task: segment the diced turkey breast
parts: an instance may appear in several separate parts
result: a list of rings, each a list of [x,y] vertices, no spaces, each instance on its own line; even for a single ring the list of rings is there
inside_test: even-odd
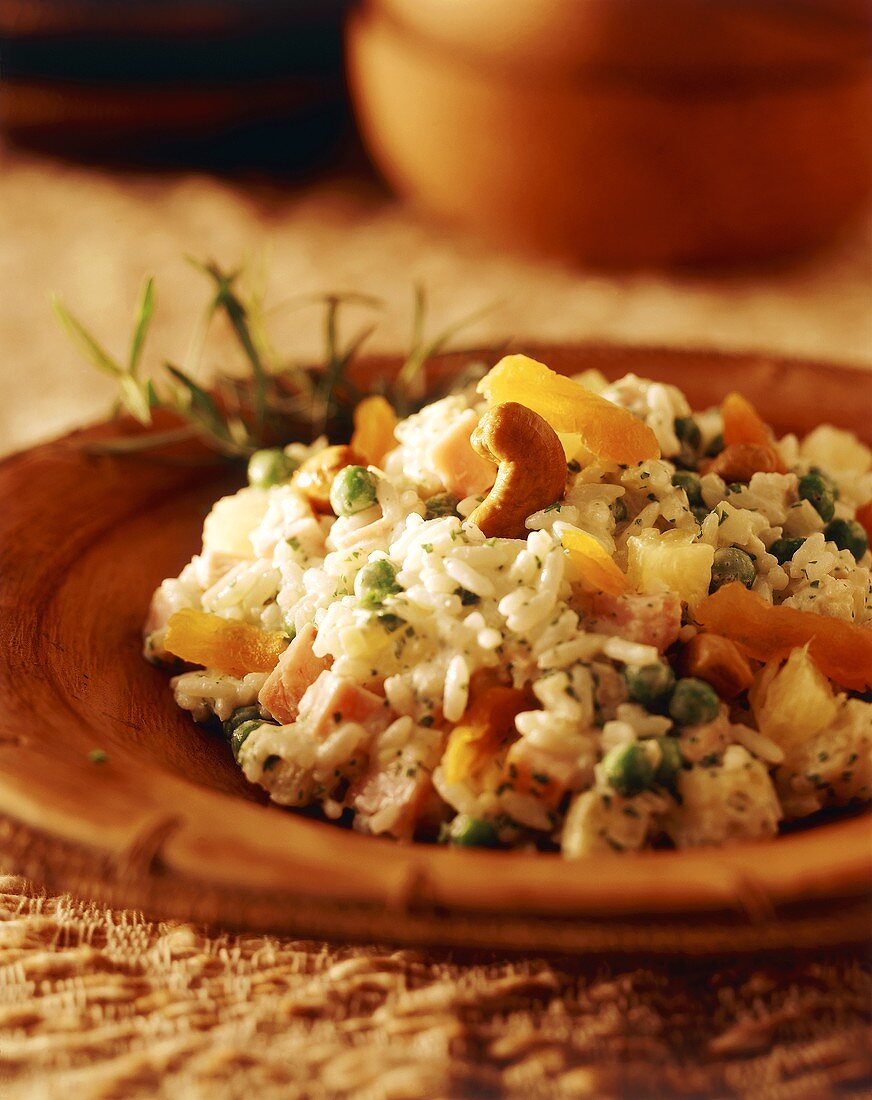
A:
[[[311,624],[306,624],[279,658],[278,662],[259,693],[258,700],[267,711],[282,724],[288,724],[296,719],[300,701],[307,690],[332,663],[332,657],[316,657],[313,647],[317,629]]]
[[[306,727],[313,737],[321,740],[343,723],[356,722],[374,734],[383,731],[395,717],[385,699],[330,671],[322,671],[315,682],[309,687],[299,705],[300,720],[306,722]]]
[[[497,469],[494,464],[477,453],[470,442],[470,437],[478,423],[478,415],[471,409],[465,411],[439,438],[430,452],[430,460],[447,490],[460,499],[485,493],[495,483]]]

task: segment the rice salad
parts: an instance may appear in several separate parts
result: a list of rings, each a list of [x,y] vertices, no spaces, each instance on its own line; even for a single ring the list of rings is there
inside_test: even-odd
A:
[[[358,406],[350,445],[298,444],[252,456],[247,487],[217,502],[205,521],[202,552],[155,593],[144,634],[147,659],[174,668],[174,700],[197,721],[221,728],[244,775],[280,805],[313,811],[365,833],[470,846],[558,849],[568,858],[665,846],[719,845],[773,837],[784,824],[872,798],[872,574],[867,532],[872,521],[872,452],[852,435],[831,426],[777,439],[745,398],[730,393],[719,407],[694,413],[678,388],[631,375],[611,384],[593,371],[569,379],[523,355],[501,359],[478,383],[398,420],[383,397],[368,397]]]

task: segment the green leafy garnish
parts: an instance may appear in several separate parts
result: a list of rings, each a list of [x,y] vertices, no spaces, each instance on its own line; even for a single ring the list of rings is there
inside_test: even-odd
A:
[[[150,276],[145,283],[136,310],[133,335],[126,366],[122,365],[106,351],[95,338],[69,311],[59,297],[54,296],[52,302],[54,310],[63,327],[83,356],[92,362],[96,368],[116,379],[118,386],[118,404],[143,425],[151,425],[151,409],[159,403],[151,380],[141,381],[138,376],[141,355],[154,309],[154,281]]]
[[[117,383],[115,414],[127,413],[150,431],[95,443],[91,448],[104,453],[133,454],[197,438],[225,458],[247,460],[254,452],[330,432],[339,434],[350,429],[353,410],[363,395],[350,376],[350,368],[378,325],[366,322],[345,342],[340,335],[341,321],[348,307],[378,310],[383,304],[372,296],[357,293],[298,296],[287,301],[280,308],[293,309],[315,306],[323,309],[324,352],[320,362],[308,367],[282,360],[268,337],[262,290],[243,290],[241,270],[226,271],[215,263],[189,259],[190,264],[211,283],[211,294],[182,364],[164,362],[147,374],[140,369],[156,302],[154,278],[146,278],[136,308],[129,352],[123,362],[111,354],[56,295],[51,302],[61,324],[82,356]],[[425,398],[425,364],[466,326],[481,318],[487,310],[479,310],[431,338],[425,336],[426,297],[422,287],[415,287],[411,348],[396,377],[380,376],[371,379],[369,390],[385,394],[402,417],[414,409]],[[196,378],[212,321],[220,315],[225,318],[245,363],[245,373],[241,376],[221,371],[208,390]],[[180,421],[166,428],[166,417],[155,426],[154,413],[159,410]]]

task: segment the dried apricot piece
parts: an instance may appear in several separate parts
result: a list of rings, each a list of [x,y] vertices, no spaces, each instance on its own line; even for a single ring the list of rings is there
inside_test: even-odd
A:
[[[786,469],[780,456],[772,443],[738,443],[727,447],[714,458],[703,465],[702,472],[717,474],[728,482],[749,482],[754,473],[785,473]]]
[[[856,519],[865,530],[872,544],[872,499],[858,508],[856,512]]]
[[[872,685],[872,629],[834,618],[783,606],[774,606],[737,582],[732,582],[708,597],[696,608],[695,618],[705,631],[731,639],[750,657],[766,662],[785,656],[794,649],[808,645],[810,655],[820,670],[832,680],[849,689],[863,691]]]
[[[516,401],[537,413],[558,433],[579,435],[585,448],[599,459],[614,463],[635,464],[660,457],[659,445],[653,431],[641,420],[625,409],[588,390],[530,357],[516,354],[502,358],[477,385],[478,392],[484,395],[490,405]]]
[[[189,608],[178,611],[169,618],[164,646],[167,651],[184,661],[240,677],[252,672],[269,672],[275,667],[281,654],[287,647],[289,639],[283,632],[263,631],[249,624]]]
[[[731,392],[724,399],[721,405],[721,412],[723,423],[723,438],[727,446],[739,444],[757,444],[764,445],[773,443],[773,433],[751,403],[739,393]]]
[[[619,596],[629,591],[631,586],[627,576],[621,571],[608,552],[596,538],[580,529],[566,527],[561,532],[561,542],[568,555],[581,586],[588,592],[604,592],[613,596]]]
[[[487,688],[471,703],[459,724],[452,729],[441,761],[446,779],[449,783],[461,781],[476,775],[488,764],[503,745],[514,733],[514,721],[517,714],[531,706],[531,698],[527,691],[504,686],[493,686]]]
[[[683,649],[678,661],[678,670],[682,676],[703,679],[713,687],[721,698],[730,699],[749,689],[753,681],[753,672],[748,661],[735,642],[725,637],[714,634],[696,634]]]
[[[380,466],[385,455],[396,446],[395,429],[398,423],[398,419],[393,408],[386,398],[380,395],[372,395],[362,399],[355,409],[353,414],[354,430],[350,442],[351,449],[366,460],[366,464]]]

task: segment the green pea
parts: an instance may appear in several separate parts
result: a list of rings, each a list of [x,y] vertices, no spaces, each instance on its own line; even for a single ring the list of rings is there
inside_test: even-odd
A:
[[[825,526],[824,535],[827,540],[834,543],[841,550],[846,550],[850,552],[856,561],[860,560],[866,552],[869,544],[866,532],[862,525],[854,520],[834,519]]]
[[[300,464],[289,456],[280,448],[257,450],[251,456],[248,463],[248,481],[251,486],[259,488],[268,488],[289,479]]]
[[[705,681],[695,678],[683,678],[678,681],[669,704],[669,714],[678,725],[685,726],[700,725],[714,720],[720,712],[720,700],[713,688]]]
[[[664,662],[658,662],[647,665],[627,665],[624,670],[624,677],[630,699],[650,710],[665,710],[670,696],[675,685],[675,676],[670,666]]]
[[[458,814],[448,827],[446,838],[450,844],[460,846],[494,848],[499,846],[499,839],[495,828],[492,823],[484,819],[474,818],[464,814]]]
[[[702,524],[711,512],[711,511],[707,506],[703,505],[703,506],[694,507],[691,509],[692,513],[698,524],[702,525]]]
[[[261,712],[259,706],[253,705],[236,708],[232,713],[229,718],[222,723],[223,734],[229,741],[237,728],[246,722],[254,720],[262,722]]]
[[[701,445],[701,432],[697,423],[693,417],[680,417],[675,419],[674,424],[675,434],[684,447],[693,452],[698,452]]]
[[[632,797],[649,788],[654,779],[655,771],[642,746],[636,743],[617,746],[610,751],[603,760],[603,767],[607,781],[620,794],[625,797]]]
[[[261,719],[244,722],[237,726],[230,739],[230,744],[234,759],[238,762],[242,748],[251,733],[265,723]]]
[[[809,501],[824,521],[827,522],[833,518],[834,510],[834,494],[822,476],[818,473],[811,472],[802,476],[799,480],[798,490],[800,499]]]
[[[820,468],[816,466],[812,466],[809,470],[810,473],[815,474],[820,477],[832,494],[835,500],[839,500],[840,492],[834,479]]]
[[[619,498],[612,503],[611,508],[616,525],[626,521],[628,515],[628,510],[626,504],[623,499]]]
[[[774,541],[769,548],[769,553],[776,557],[776,558],[781,565],[791,560],[804,543],[806,539],[797,537],[782,537]]]
[[[352,465],[346,467],[337,474],[333,481],[330,493],[330,504],[336,516],[351,516],[372,506],[377,500],[377,479],[367,468],[360,466]]]
[[[355,592],[362,604],[368,607],[377,607],[382,605],[387,597],[402,590],[396,580],[397,570],[387,559],[379,559],[365,565],[360,571],[355,582]]]
[[[672,787],[679,772],[683,765],[683,757],[678,739],[670,736],[662,736],[654,739],[660,750],[660,762],[655,770],[654,782],[668,789]]]
[[[700,477],[696,473],[686,470],[677,470],[672,476],[671,480],[673,485],[685,491],[689,504],[692,508],[702,506],[703,502]]]
[[[705,450],[705,457],[715,457],[725,449],[725,441],[722,433],[717,433],[711,440]]]
[[[432,496],[425,501],[425,519],[428,520],[448,515],[456,515],[456,509],[459,502],[453,495],[447,493],[443,493]]]
[[[724,547],[715,551],[711,576],[710,592],[714,592],[724,585],[736,581],[750,589],[753,585],[756,578],[754,563],[749,554],[736,547]]]

